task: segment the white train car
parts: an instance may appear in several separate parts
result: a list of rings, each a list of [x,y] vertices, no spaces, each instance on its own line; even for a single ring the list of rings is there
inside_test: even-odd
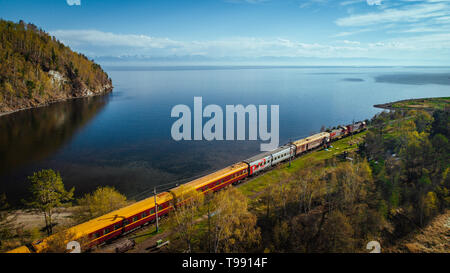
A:
[[[250,158],[243,161],[244,162],[248,164],[248,174],[251,175],[255,174],[268,168],[271,166],[272,157],[271,152],[264,152],[266,153],[262,153]]]
[[[347,130],[348,129],[344,128],[340,127],[340,128],[332,130],[330,133],[330,139],[337,139],[345,135]]]
[[[353,125],[353,128],[352,132],[356,132],[361,131],[366,128],[366,123],[364,122],[358,122]]]
[[[295,156],[295,152],[296,148],[295,145],[285,145],[287,146],[282,146],[272,151],[272,163],[271,161],[272,166],[273,166],[279,163],[288,159],[291,157]]]

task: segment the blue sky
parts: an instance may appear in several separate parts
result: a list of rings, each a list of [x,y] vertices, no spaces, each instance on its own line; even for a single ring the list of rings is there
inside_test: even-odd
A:
[[[259,60],[282,63],[315,64],[344,64],[429,65],[450,65],[450,0],[237,0],[153,0],[149,1],[89,0],[42,0],[38,1],[0,0],[0,17],[7,20],[31,22],[42,28],[76,50],[96,59],[111,57],[124,59],[161,60],[177,59],[177,60],[234,62],[251,63]]]

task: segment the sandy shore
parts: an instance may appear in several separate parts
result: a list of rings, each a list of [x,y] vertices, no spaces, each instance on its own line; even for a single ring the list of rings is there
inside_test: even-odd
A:
[[[45,227],[45,220],[43,214],[36,211],[16,210],[14,212],[15,218],[14,223],[16,227],[20,227],[24,229],[24,230],[28,230],[36,228],[40,229]],[[75,207],[70,207],[68,208],[61,208],[57,209],[52,217],[54,222],[60,225],[70,224],[72,220],[71,215],[72,217]]]

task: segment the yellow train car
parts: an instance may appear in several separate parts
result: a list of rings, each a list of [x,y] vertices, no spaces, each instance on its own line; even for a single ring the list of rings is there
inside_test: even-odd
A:
[[[196,192],[200,192],[205,194],[219,190],[233,183],[240,181],[248,176],[248,164],[241,162],[227,167],[197,179],[175,188],[169,191],[173,196],[177,205],[181,204],[185,200],[187,199]]]
[[[66,242],[79,240],[79,243],[89,248],[114,238],[122,234],[127,233],[155,219],[156,218],[155,203],[155,198],[153,196],[145,199],[91,220],[68,229],[64,231],[50,236],[46,238],[32,243],[33,251],[38,253],[46,251],[53,240],[58,240],[62,238]],[[172,195],[166,192],[157,195],[156,200],[158,207],[158,217],[167,214],[173,208],[172,203]],[[27,247],[24,246],[10,251],[8,253],[23,253]],[[28,250],[28,253],[32,251]]]
[[[298,140],[292,143],[297,147],[296,152],[297,155],[315,148],[319,146],[324,143],[328,143],[330,139],[330,134],[327,132],[323,132],[316,134],[303,139]]]
[[[28,247],[24,246],[23,246],[16,248],[7,252],[8,253],[20,253],[22,254],[31,253],[31,252]]]

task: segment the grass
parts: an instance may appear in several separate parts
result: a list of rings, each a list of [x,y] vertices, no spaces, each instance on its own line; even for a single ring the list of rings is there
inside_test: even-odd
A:
[[[156,225],[150,225],[149,228],[146,228],[143,230],[136,232],[132,238],[135,242],[137,244],[141,243],[154,236],[158,234],[164,233],[165,227],[161,225],[160,224],[158,233],[156,233]]]
[[[238,187],[241,192],[248,197],[250,197],[264,190],[266,187],[282,178],[286,177],[299,170],[309,166],[314,162],[330,159],[346,151],[349,152],[356,150],[357,146],[356,142],[360,142],[367,132],[365,131],[351,137],[344,138],[332,143],[333,148],[331,148],[327,151],[324,150],[314,151],[299,157],[291,161],[291,167],[288,162],[279,165],[273,169],[253,179]]]
[[[439,110],[443,110],[449,107],[450,105],[450,97],[442,97],[440,98],[435,98],[417,99],[405,100],[391,103],[391,107],[401,109],[426,109]]]

